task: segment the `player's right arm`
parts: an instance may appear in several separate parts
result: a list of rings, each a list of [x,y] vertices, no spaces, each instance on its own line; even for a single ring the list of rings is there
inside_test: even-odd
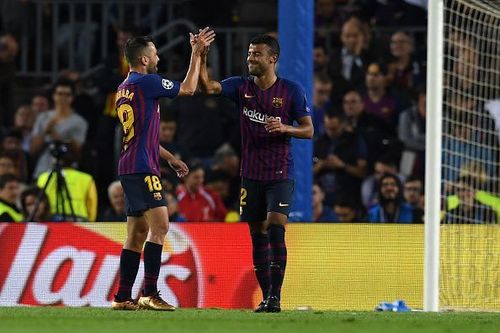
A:
[[[208,48],[204,50],[201,56],[200,80],[200,86],[203,92],[207,94],[219,95],[222,91],[222,86],[220,82],[214,80],[210,80],[208,73],[207,64],[207,58]]]
[[[190,43],[192,47],[191,59],[188,71],[185,78],[181,84],[179,92],[179,96],[188,96],[193,95],[196,90],[198,83],[200,75],[200,69],[201,61],[200,57],[204,49],[208,48],[213,41],[215,37],[215,32],[207,27],[202,30],[199,33],[196,37],[190,32]]]

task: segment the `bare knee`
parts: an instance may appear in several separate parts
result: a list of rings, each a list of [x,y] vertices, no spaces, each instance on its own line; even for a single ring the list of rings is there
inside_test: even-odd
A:
[[[150,232],[153,237],[158,238],[164,238],[166,235],[169,229],[169,222],[167,221],[161,221],[163,222],[154,223],[150,225]]]
[[[142,229],[140,230],[135,230],[129,234],[125,243],[125,248],[127,248],[138,252],[142,251],[142,249],[143,245],[146,240],[148,233],[148,229]]]

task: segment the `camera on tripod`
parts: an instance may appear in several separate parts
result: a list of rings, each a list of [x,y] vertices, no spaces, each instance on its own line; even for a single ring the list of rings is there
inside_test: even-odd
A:
[[[77,221],[73,206],[72,200],[64,174],[63,169],[71,164],[71,160],[73,155],[69,144],[59,140],[56,140],[51,142],[48,148],[49,152],[54,158],[53,165],[43,185],[42,192],[46,194],[50,183],[51,185],[51,190],[54,193],[52,198],[48,193],[49,199],[55,202],[50,204],[56,206],[52,208],[54,217],[54,221]],[[33,221],[34,214],[37,210],[41,200],[42,195],[39,195],[35,204],[35,208],[28,218],[29,221]]]
[[[55,140],[50,143],[49,147],[49,151],[52,156],[58,160],[59,160],[66,155],[69,150],[68,144],[63,142],[64,141]]]

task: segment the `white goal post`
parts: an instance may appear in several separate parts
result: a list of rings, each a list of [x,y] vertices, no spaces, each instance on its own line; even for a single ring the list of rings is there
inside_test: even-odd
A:
[[[500,311],[500,0],[429,0],[427,43],[427,93],[425,211],[424,288],[424,311],[456,310],[477,311]]]

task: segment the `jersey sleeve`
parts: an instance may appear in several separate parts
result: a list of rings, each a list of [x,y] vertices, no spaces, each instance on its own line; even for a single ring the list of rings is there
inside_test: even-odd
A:
[[[244,78],[242,77],[231,77],[221,81],[222,90],[221,95],[221,96],[226,97],[236,102],[239,98],[238,93],[238,89],[243,83],[244,85]]]
[[[180,88],[180,83],[177,81],[171,80],[164,78],[157,74],[150,74],[144,76],[141,82],[142,87],[146,98],[158,98],[163,97],[174,98],[178,95]]]
[[[309,107],[307,105],[307,101],[306,97],[305,92],[300,86],[296,86],[294,90],[292,95],[292,99],[291,118],[295,120],[299,119],[305,116],[311,116],[311,112]]]

